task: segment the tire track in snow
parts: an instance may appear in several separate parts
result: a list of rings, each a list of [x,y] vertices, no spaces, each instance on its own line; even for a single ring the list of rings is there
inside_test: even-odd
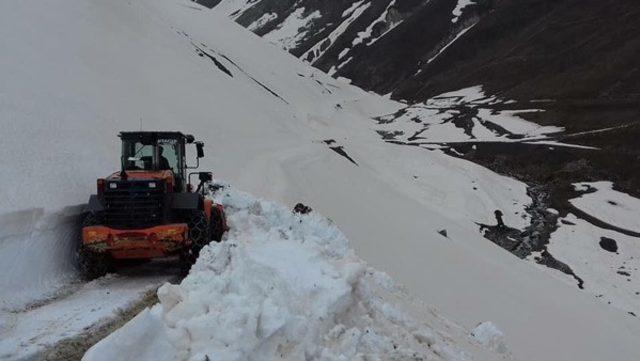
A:
[[[78,359],[85,350],[136,315],[141,309],[154,303],[155,293],[158,287],[167,282],[175,282],[179,280],[179,268],[168,266],[168,261],[163,260],[136,267],[122,268],[117,275],[109,275],[79,286],[70,286],[73,290],[53,299],[49,299],[37,305],[21,311],[0,314],[6,320],[0,330],[0,359],[30,360],[35,359],[59,360]]]

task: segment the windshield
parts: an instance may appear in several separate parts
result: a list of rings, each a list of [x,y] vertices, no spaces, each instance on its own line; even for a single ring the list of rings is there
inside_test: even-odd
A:
[[[175,173],[179,172],[181,168],[181,157],[179,145],[176,139],[159,139],[157,143],[141,140],[123,140],[123,162],[125,170],[171,170]]]
[[[155,144],[144,144],[139,141],[123,141],[123,161],[125,170],[154,170],[154,162]]]

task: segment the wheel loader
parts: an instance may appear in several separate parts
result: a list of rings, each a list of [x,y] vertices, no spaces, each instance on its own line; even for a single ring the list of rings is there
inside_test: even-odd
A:
[[[118,135],[122,139],[121,169],[105,178],[97,179],[97,193],[91,195],[83,217],[81,235],[77,248],[77,261],[81,274],[88,279],[100,277],[113,269],[114,261],[135,259],[144,260],[178,255],[183,265],[188,268],[198,256],[201,249],[211,241],[220,242],[224,232],[228,230],[223,207],[204,196],[213,176],[210,172],[188,172],[199,167],[200,160],[204,155],[204,144],[195,140],[193,136],[178,132],[156,131],[122,132]],[[194,167],[187,165],[186,149],[195,144],[196,159]],[[196,175],[199,183],[195,189],[191,181]]]

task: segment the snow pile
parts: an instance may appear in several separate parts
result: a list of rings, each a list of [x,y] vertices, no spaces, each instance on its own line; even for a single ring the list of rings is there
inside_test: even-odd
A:
[[[504,335],[501,330],[498,329],[496,325],[491,322],[482,322],[471,332],[471,336],[482,345],[498,353],[505,354],[509,352],[506,344],[504,339]]]
[[[346,238],[330,221],[313,212],[307,215],[298,215],[274,203],[259,200],[227,187],[219,199],[226,207],[231,228],[226,241],[206,247],[188,276],[180,285],[165,284],[158,292],[160,304],[142,313],[118,331],[98,344],[85,355],[85,360],[139,359],[158,360],[245,360],[256,356],[262,360],[289,359],[359,360],[420,359],[467,359],[466,354],[453,348],[451,339],[436,333],[429,327],[418,323],[394,305],[385,301],[384,295],[399,292],[387,276],[370,268],[348,248]]]

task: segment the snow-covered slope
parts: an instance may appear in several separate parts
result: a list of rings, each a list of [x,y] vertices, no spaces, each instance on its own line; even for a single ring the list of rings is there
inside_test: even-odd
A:
[[[606,303],[627,311],[634,316],[639,315],[637,304],[640,294],[640,281],[636,275],[640,266],[640,248],[638,242],[640,235],[640,226],[638,219],[639,200],[624,193],[614,190],[611,182],[585,182],[574,184],[575,188],[584,193],[570,201],[576,209],[560,218],[558,230],[551,235],[549,251],[572,266],[574,270],[583,280],[585,289]]]
[[[69,237],[36,236],[63,224],[56,220],[67,206],[83,203],[94,189],[95,179],[117,168],[119,147],[115,134],[120,130],[145,129],[175,129],[190,132],[206,142],[208,155],[202,165],[238,188],[289,206],[302,201],[332,219],[349,240],[358,255],[372,266],[387,273],[410,292],[468,330],[487,320],[497,323],[515,357],[536,360],[565,360],[638,359],[640,326],[630,315],[605,305],[487,242],[479,233],[477,223],[493,224],[495,209],[503,210],[505,223],[519,228],[529,223],[523,208],[531,201],[526,192],[526,185],[438,151],[384,142],[378,133],[377,117],[395,113],[407,106],[372,94],[328,77],[221,16],[188,3],[165,0],[113,1],[25,1],[0,4],[0,47],[11,50],[0,55],[0,128],[5,135],[0,147],[1,154],[11,154],[10,171],[0,172],[0,185],[12,192],[0,192],[0,216],[3,221],[0,254],[15,262],[0,264],[2,302],[20,306],[42,296],[44,282],[50,290],[73,275],[63,265],[67,252],[44,252],[46,245],[56,251],[68,249]],[[21,261],[35,250],[43,251],[41,270]],[[20,214],[41,214],[47,218],[36,227]],[[26,289],[29,293],[18,301],[17,296]],[[49,269],[65,268],[55,274]]]

